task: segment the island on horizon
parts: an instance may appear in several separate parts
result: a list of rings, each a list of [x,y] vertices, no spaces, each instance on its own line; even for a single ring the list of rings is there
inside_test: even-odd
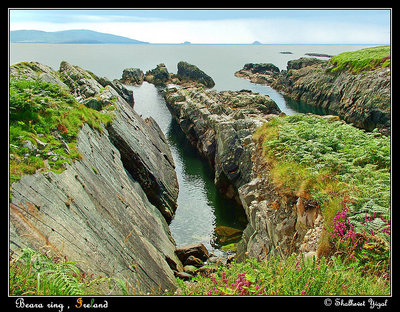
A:
[[[14,31],[10,31],[10,43],[38,43],[61,44],[74,44],[72,43],[81,44],[148,44],[150,43],[121,36],[98,32],[90,30],[70,30],[50,32],[35,30],[16,30]]]

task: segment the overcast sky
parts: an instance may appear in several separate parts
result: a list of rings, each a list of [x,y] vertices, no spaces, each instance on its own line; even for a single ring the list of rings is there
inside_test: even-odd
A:
[[[390,10],[260,10],[113,10],[18,10],[10,9],[9,14],[10,30],[18,30],[25,29],[51,31],[75,29],[86,29],[128,37],[133,39],[155,43],[180,43],[187,41],[194,43],[250,43],[257,41],[267,44],[390,44]]]

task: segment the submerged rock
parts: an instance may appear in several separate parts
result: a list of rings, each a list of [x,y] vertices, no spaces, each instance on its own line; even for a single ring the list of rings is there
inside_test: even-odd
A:
[[[226,226],[217,226],[214,231],[215,235],[215,243],[219,245],[227,245],[238,242],[241,238],[242,234],[243,231],[241,230]]]

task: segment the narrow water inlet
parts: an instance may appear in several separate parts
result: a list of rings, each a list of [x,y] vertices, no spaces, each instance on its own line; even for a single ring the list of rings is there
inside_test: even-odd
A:
[[[247,220],[244,210],[240,204],[220,193],[214,183],[214,171],[211,166],[190,143],[176,121],[172,117],[161,93],[153,84],[143,82],[142,86],[125,86],[134,92],[135,105],[134,109],[142,118],[151,117],[157,122],[167,138],[174,159],[179,186],[178,205],[175,215],[170,224],[170,231],[178,247],[194,243],[203,243],[208,250],[220,255],[223,251],[215,247],[215,228],[219,229],[218,233],[233,233],[244,230],[247,224]]]

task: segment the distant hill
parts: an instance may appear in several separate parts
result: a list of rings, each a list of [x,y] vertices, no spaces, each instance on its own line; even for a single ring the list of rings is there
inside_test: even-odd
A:
[[[148,42],[139,41],[125,37],[104,33],[88,30],[70,30],[53,32],[49,32],[34,30],[18,30],[14,31],[10,31],[10,43],[42,43],[65,44],[71,43],[90,44],[148,44]]]

